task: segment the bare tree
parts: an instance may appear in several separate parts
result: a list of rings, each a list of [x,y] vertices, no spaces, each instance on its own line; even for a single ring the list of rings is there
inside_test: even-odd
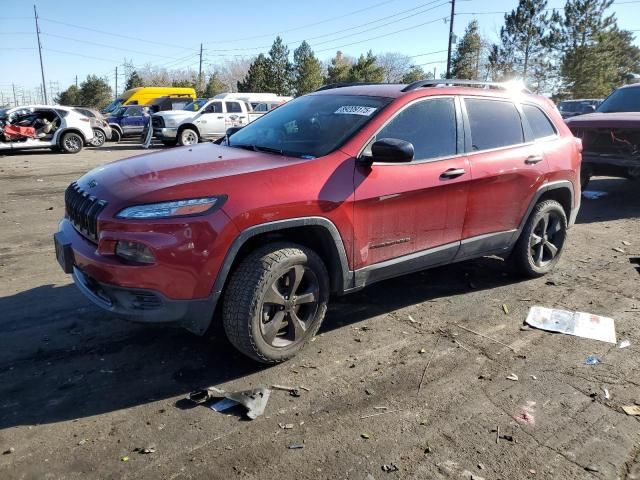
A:
[[[384,70],[384,81],[388,83],[396,83],[401,82],[403,77],[408,73],[411,68],[412,64],[411,58],[399,52],[387,52],[377,56],[377,64]]]
[[[237,86],[238,82],[243,81],[246,76],[250,66],[254,59],[249,57],[228,59],[214,65],[211,65],[212,69],[209,73],[211,74],[215,72],[220,80],[226,87],[229,92],[237,92]]]

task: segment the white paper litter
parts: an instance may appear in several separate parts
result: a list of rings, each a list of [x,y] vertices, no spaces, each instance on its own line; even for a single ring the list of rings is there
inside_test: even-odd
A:
[[[532,306],[526,320],[527,324],[535,328],[577,336],[606,342],[616,344],[615,324],[612,318],[605,317],[588,313],[567,311],[542,307],[538,306]]]

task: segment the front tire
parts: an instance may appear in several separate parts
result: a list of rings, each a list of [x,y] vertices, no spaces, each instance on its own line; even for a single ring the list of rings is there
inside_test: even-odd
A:
[[[94,137],[91,143],[92,146],[97,147],[101,147],[106,141],[106,136],[102,130],[95,128],[93,130]]]
[[[556,200],[547,200],[537,204],[530,216],[511,254],[511,260],[519,272],[528,277],[533,278],[543,276],[553,269],[559,260],[564,248],[567,231],[567,218],[563,208]]]
[[[198,133],[194,130],[190,128],[184,128],[178,135],[178,141],[179,145],[183,146],[196,144],[199,142],[199,138]]]
[[[62,150],[66,153],[72,153],[74,154],[79,152],[82,150],[84,141],[82,137],[78,134],[74,132],[66,132],[62,137],[60,142],[60,146]]]
[[[116,129],[112,129],[112,133],[110,141],[115,143],[120,142],[120,141],[122,137],[121,133]]]
[[[324,263],[314,251],[306,247],[288,243],[277,243],[261,247],[245,258],[233,273],[226,289],[223,300],[223,322],[225,331],[230,341],[240,352],[261,363],[279,363],[296,355],[318,330],[325,315],[329,296],[329,277]]]

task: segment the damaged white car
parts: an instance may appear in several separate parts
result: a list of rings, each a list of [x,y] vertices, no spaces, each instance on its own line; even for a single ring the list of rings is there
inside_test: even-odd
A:
[[[0,110],[0,151],[43,148],[70,153],[78,153],[86,145],[90,145],[93,140],[94,135],[91,125],[90,119],[68,107],[40,105],[22,106]]]

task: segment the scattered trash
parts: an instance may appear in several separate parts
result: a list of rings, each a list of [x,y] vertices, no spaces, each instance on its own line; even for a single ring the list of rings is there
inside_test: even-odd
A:
[[[81,446],[87,443],[87,439],[82,439],[76,444],[79,446]]]
[[[592,200],[596,200],[600,198],[608,195],[608,192],[600,191],[588,191],[588,190],[582,192],[582,196],[587,199]]]
[[[399,471],[400,470],[398,466],[394,463],[389,463],[391,464],[385,464],[381,467],[383,471],[388,473],[393,472]]]
[[[491,337],[472,330],[458,324],[454,324],[458,327],[469,332],[484,338],[488,339],[505,347],[508,348],[516,354],[516,350],[512,347],[498,340]]]
[[[622,254],[626,253],[625,250],[619,247],[614,247],[613,250],[619,253],[623,253]]]
[[[506,304],[502,304],[502,308],[504,312],[504,313],[508,315],[509,313],[509,309],[507,305]]]
[[[371,436],[367,433],[361,433],[361,438],[365,439],[369,439],[370,437]]]
[[[586,358],[584,363],[587,365],[596,365],[600,363],[601,363],[601,359],[596,356],[591,355]]]
[[[10,447],[10,448],[4,451],[3,454],[4,455],[6,455],[11,454],[15,452],[15,448],[14,447]]]
[[[501,435],[499,438],[507,441],[514,442],[514,439],[512,435]]]
[[[369,389],[365,389],[365,393],[368,395],[373,395],[375,392],[373,390]]]
[[[123,462],[127,462],[129,461],[129,457],[127,456],[123,456],[119,459]]]
[[[619,342],[618,347],[619,349],[625,348],[631,345],[631,342],[628,340],[623,340]]]
[[[512,373],[506,377],[506,379],[514,381],[518,381],[519,379],[517,375],[513,373]]]
[[[435,345],[432,353],[422,374],[418,389],[418,394],[420,394],[424,381],[426,374],[427,371],[435,354],[437,347],[441,337],[437,337]]]
[[[426,353],[426,349],[422,348],[419,350],[420,355],[421,354],[422,354]]]
[[[53,207],[48,207],[46,210],[50,211],[53,210]]]
[[[603,388],[604,395],[605,399],[609,400],[610,398],[610,394],[607,388]]]
[[[363,416],[360,417],[360,419],[364,419],[368,418],[382,415],[390,413],[394,413],[402,411],[402,409],[398,409],[396,410],[387,410],[376,413]],[[386,409],[388,407],[373,407],[376,408],[382,408]]]
[[[291,396],[296,397],[300,397],[301,395],[299,391],[299,388],[301,388],[307,391],[309,391],[309,389],[301,387],[293,387],[280,385],[273,385],[270,387],[276,390],[287,391]]]
[[[224,397],[224,399],[216,402],[209,407],[213,410],[219,412],[226,410],[239,404],[244,406],[247,410],[246,414],[249,419],[254,419],[263,414],[271,391],[269,388],[261,387],[251,390],[236,392],[229,392],[213,387],[206,388],[208,389],[195,391],[190,393],[187,398],[191,401],[197,404],[202,404],[214,398]]]
[[[591,472],[599,472],[599,469],[597,467],[593,466],[588,466],[584,467],[585,470]]]
[[[35,181],[39,182],[43,182],[44,180],[42,179],[38,179]]]
[[[621,243],[626,246],[631,246],[631,242],[627,241],[622,241]]]
[[[514,418],[518,423],[531,426],[535,426],[535,419],[534,415],[535,411],[534,408],[537,402],[532,401],[528,401],[526,405],[521,407],[520,411]]]
[[[526,319],[526,323],[535,328],[543,330],[557,332],[616,344],[615,326],[614,320],[610,318],[582,312],[575,312],[548,308],[537,306],[532,306]]]
[[[420,323],[418,322],[410,315],[408,315],[408,318],[411,323]]]
[[[537,377],[534,375],[529,375],[532,380],[537,380]]]
[[[142,448],[138,448],[134,449],[134,452],[136,452],[140,454],[151,454],[156,452],[156,447],[154,446],[147,446],[149,447]]]
[[[278,424],[281,429],[292,429],[294,428],[294,424],[284,424],[280,423]]]
[[[304,445],[298,444],[293,444],[288,446],[288,449],[303,449],[304,447]]]
[[[627,415],[634,416],[640,416],[640,406],[636,405],[631,405],[633,406],[622,406],[622,408]]]

